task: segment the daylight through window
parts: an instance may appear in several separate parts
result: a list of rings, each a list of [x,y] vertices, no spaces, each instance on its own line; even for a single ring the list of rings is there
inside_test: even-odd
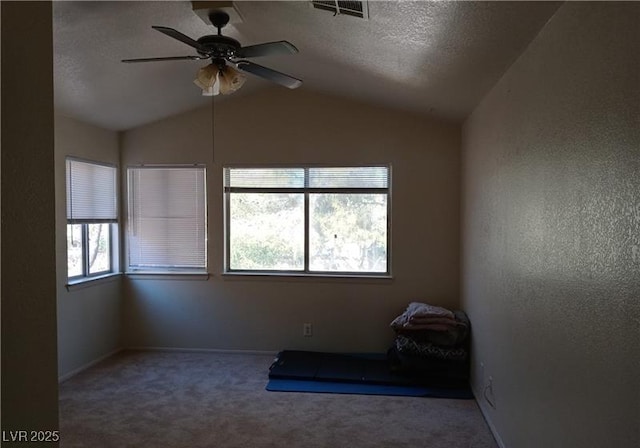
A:
[[[231,272],[253,271],[369,275],[389,274],[389,167],[385,166],[355,167],[225,168],[226,226],[226,271]]]

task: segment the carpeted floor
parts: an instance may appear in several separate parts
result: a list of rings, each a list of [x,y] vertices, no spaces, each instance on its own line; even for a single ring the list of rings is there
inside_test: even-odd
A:
[[[203,353],[129,351],[120,353],[60,384],[60,426],[62,447],[143,447],[164,448],[228,447],[257,448],[265,447],[316,448],[366,447],[493,448],[497,446],[474,401],[424,398],[272,392],[265,391],[268,369],[273,357],[262,355]]]

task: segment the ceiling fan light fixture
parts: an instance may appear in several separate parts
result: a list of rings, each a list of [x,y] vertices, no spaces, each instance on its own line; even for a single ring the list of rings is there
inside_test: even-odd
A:
[[[226,65],[222,67],[213,63],[199,69],[194,84],[201,88],[203,96],[215,96],[221,93],[225,95],[230,94],[238,90],[243,85],[246,80],[246,76],[239,71],[230,66]]]
[[[219,71],[218,79],[220,87],[220,93],[225,94],[230,94],[240,89],[246,80],[246,76],[244,74],[228,65]]]
[[[197,73],[196,78],[194,82],[197,86],[204,90],[211,87],[216,83],[218,75],[219,69],[217,65],[213,64],[210,64],[206,66],[199,69]]]
[[[214,86],[202,88],[202,96],[217,96],[220,92],[219,87],[219,83],[215,83]]]

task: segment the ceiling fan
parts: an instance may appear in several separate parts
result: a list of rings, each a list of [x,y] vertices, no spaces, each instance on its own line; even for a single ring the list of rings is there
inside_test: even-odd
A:
[[[222,11],[215,11],[209,15],[211,22],[218,30],[217,35],[207,35],[195,40],[174,29],[160,26],[153,26],[152,28],[193,48],[197,51],[197,55],[178,56],[147,58],[125,59],[121,62],[130,63],[175,60],[211,60],[211,64],[200,69],[194,82],[202,89],[203,95],[210,96],[220,93],[229,94],[240,88],[245,80],[243,71],[291,89],[297,88],[302,84],[301,80],[244,59],[249,58],[283,54],[294,54],[299,51],[294,45],[287,41],[271,42],[243,47],[237,40],[222,35],[221,29],[229,22],[229,15]]]

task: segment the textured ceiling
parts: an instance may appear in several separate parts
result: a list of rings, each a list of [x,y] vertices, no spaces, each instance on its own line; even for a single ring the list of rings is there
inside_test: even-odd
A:
[[[259,58],[256,62],[305,80],[302,88],[356,98],[389,106],[422,112],[452,120],[463,120],[537,33],[560,5],[553,2],[445,2],[369,1],[369,21],[312,9],[307,1],[250,1],[235,2],[244,22],[227,26],[222,32],[247,45],[277,40],[288,40],[298,47],[300,54]],[[192,12],[191,2],[73,2],[55,1],[54,6],[54,79],[56,108],[63,113],[109,129],[120,130],[130,128],[206,104],[208,100],[192,82],[195,74],[204,61],[176,61],[124,65],[120,59],[196,54],[191,48],[152,29],[152,24],[174,28],[193,38],[216,32]],[[242,89],[223,100],[232,101],[234,96],[250,94],[257,89],[271,86],[267,81],[250,76]]]

